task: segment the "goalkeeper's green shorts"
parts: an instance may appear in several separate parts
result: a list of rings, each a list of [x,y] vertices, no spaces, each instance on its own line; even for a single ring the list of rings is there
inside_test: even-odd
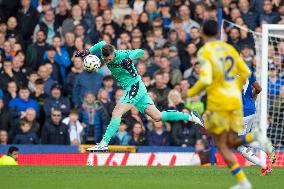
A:
[[[129,103],[135,106],[139,111],[140,112],[144,114],[147,107],[147,105],[154,105],[154,103],[147,93],[147,90],[142,80],[140,80],[135,83],[131,85],[125,89],[124,90],[123,96],[120,98],[120,102],[123,103]]]

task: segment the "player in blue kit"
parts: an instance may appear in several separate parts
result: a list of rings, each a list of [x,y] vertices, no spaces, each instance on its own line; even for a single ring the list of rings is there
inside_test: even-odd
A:
[[[243,117],[244,125],[242,132],[238,134],[243,136],[247,134],[253,130],[253,123],[256,111],[255,102],[259,93],[260,93],[262,89],[260,85],[256,80],[256,78],[252,70],[251,69],[251,74],[250,76],[243,87],[242,93],[243,109],[244,119]],[[272,170],[270,164],[267,164],[259,158],[253,153],[251,148],[243,145],[239,147],[238,146],[238,151],[248,160],[261,167],[261,175],[263,176],[271,172]],[[274,152],[270,153],[272,154],[268,154],[270,159],[272,163],[274,163],[276,158]]]

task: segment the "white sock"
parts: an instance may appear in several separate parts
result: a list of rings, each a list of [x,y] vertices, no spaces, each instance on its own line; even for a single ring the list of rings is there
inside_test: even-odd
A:
[[[237,148],[240,153],[248,160],[253,163],[259,166],[264,169],[266,168],[266,162],[261,161],[250,149],[244,146],[241,146]]]

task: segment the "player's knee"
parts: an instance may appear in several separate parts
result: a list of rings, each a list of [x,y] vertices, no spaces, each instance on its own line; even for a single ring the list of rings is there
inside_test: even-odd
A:
[[[122,114],[119,112],[114,111],[113,113],[112,111],[112,118],[122,117]]]

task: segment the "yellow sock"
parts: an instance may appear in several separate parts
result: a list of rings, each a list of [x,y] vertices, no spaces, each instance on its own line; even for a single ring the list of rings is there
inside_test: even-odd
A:
[[[236,178],[238,182],[242,182],[247,179],[245,174],[241,168],[238,163],[237,163],[233,165],[230,169],[232,173],[232,176],[233,174]]]
[[[252,142],[254,138],[253,134],[252,133],[248,133],[248,134],[242,136],[242,138],[243,144],[247,144]]]

